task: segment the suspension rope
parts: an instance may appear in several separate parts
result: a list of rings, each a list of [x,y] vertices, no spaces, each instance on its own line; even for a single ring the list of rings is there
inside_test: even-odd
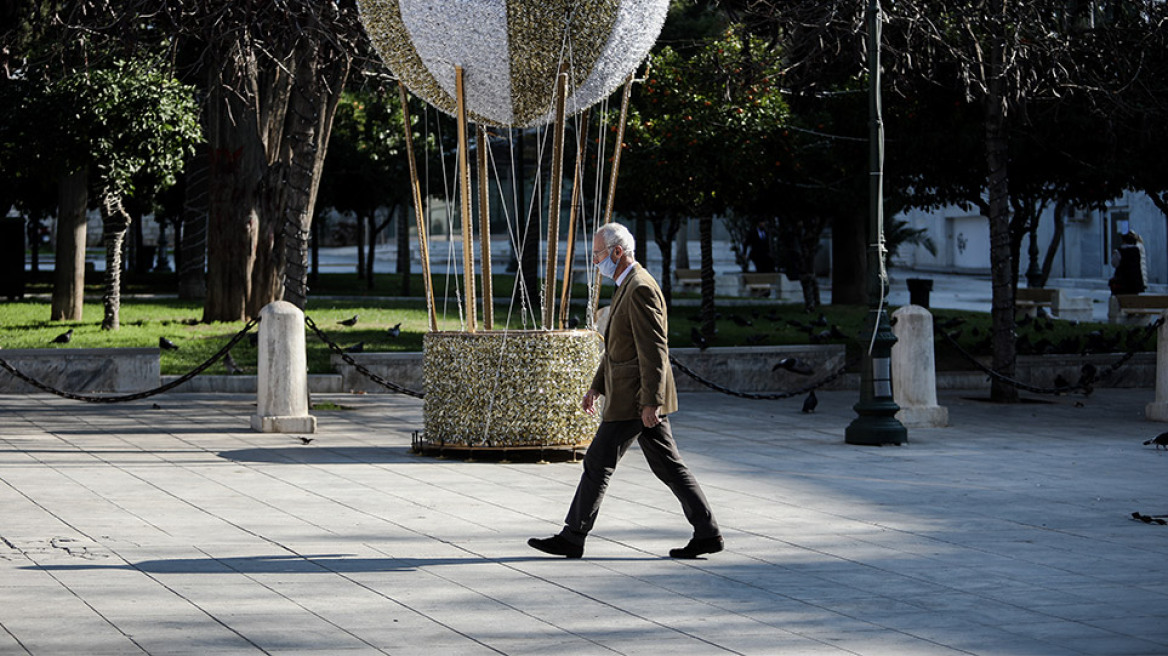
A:
[[[346,351],[327,336],[315,323],[310,317],[305,316],[305,323],[321,341],[325,343],[331,351],[337,354],[348,364],[354,367],[357,371],[371,380],[395,392],[418,398],[424,398],[424,392],[413,390],[388,381],[374,373],[355,361]]]
[[[855,358],[847,362],[837,370],[828,376],[797,390],[777,393],[753,393],[737,391],[713,382],[701,376],[680,362],[671,354],[670,361],[680,372],[685,374],[707,388],[732,396],[753,400],[779,400],[802,395],[825,386],[845,374],[847,370],[858,364],[862,358]]]
[[[1135,348],[1130,349],[1102,371],[1095,369],[1093,365],[1084,365],[1080,378],[1076,383],[1069,385],[1044,387],[1033,385],[1001,373],[982,363],[960,346],[951,334],[936,327],[935,332],[940,332],[951,346],[965,359],[991,378],[1001,383],[1036,394],[1057,395],[1064,395],[1074,392],[1079,392],[1086,396],[1092,392],[1095,382],[1107,379],[1128,362],[1138,352]],[[1144,339],[1164,323],[1164,318],[1160,317],[1154,322],[1142,328]]]
[[[101,396],[78,394],[60,390],[33,378],[18,370],[5,360],[0,359],[0,366],[14,376],[41,390],[67,399],[95,403],[115,403],[135,401],[166,392],[187,382],[227,355],[234,346],[261,320],[257,317],[251,320],[216,353],[203,363],[178,379],[153,389],[125,395]]]

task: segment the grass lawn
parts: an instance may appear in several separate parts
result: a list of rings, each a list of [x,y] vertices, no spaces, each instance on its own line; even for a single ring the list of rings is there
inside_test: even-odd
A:
[[[128,296],[132,294],[172,292],[174,274],[130,275],[121,311],[121,328],[117,331],[101,331],[101,302],[87,302],[82,322],[49,322],[49,301],[0,302],[0,348],[67,348],[156,347],[163,336],[180,346],[177,351],[162,351],[162,373],[176,375],[186,373],[218,351],[231,337],[244,327],[243,323],[200,323],[203,303],[162,297]],[[428,325],[420,274],[412,277],[410,298],[374,298],[378,294],[400,294],[400,276],[378,274],[373,291],[351,274],[322,274],[312,289],[306,314],[335,342],[345,348],[363,342],[365,352],[420,351]],[[810,315],[800,305],[761,300],[750,305],[718,305],[717,331],[709,346],[784,345],[819,343],[845,344],[850,358],[860,354],[868,339],[863,334],[868,308],[855,306],[827,306]],[[1016,331],[1020,355],[1043,353],[1119,352],[1155,349],[1155,334],[1139,328],[1041,319],[1021,322]],[[963,349],[975,355],[990,355],[990,316],[985,313],[935,309],[934,323],[955,337]],[[699,323],[697,306],[674,306],[670,316],[670,343],[673,348],[694,346],[690,330]],[[309,331],[307,341],[309,370],[313,373],[331,373],[328,347]],[[940,336],[935,343],[939,370],[969,370],[973,367]],[[444,303],[439,288],[439,330],[461,330],[455,294]],[[234,348],[233,357],[243,368],[254,371],[257,350],[245,339]],[[526,328],[516,311],[504,305],[495,307],[496,327]],[[572,315],[583,317],[586,289],[578,285],[574,287]],[[508,295],[514,280],[513,276],[495,276],[496,298]],[[71,328],[75,331],[70,344],[51,344],[54,337]],[[38,281],[29,286],[28,293],[48,293],[48,283]],[[360,320],[349,328],[336,323],[357,314]],[[391,338],[386,330],[401,322],[401,336]],[[87,294],[100,295],[99,285],[87,286]],[[225,373],[219,365],[207,373]],[[601,294],[605,305],[609,290]]]

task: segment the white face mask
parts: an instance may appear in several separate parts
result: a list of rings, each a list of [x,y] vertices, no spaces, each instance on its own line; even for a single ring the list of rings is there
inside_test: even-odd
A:
[[[604,276],[613,279],[618,264],[611,259],[611,248],[606,252],[606,256],[597,265],[599,272]]]

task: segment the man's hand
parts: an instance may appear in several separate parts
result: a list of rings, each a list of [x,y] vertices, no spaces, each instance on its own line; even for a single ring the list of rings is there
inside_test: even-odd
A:
[[[658,414],[659,406],[654,405],[652,406],[643,406],[642,411],[642,422],[645,427],[650,428],[657,426],[661,420]]]
[[[594,415],[596,414],[595,401],[600,394],[594,389],[589,389],[585,394],[582,400],[582,409],[589,414]]]

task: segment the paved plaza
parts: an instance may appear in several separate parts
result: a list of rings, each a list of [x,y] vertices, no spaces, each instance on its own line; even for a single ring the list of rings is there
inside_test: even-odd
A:
[[[582,561],[543,557],[524,542],[557,531],[580,473],[580,464],[494,463],[416,456],[410,450],[411,433],[421,427],[421,401],[391,394],[316,397],[344,408],[317,412],[319,431],[307,445],[296,435],[254,433],[247,427],[255,396],[170,394],[128,404],[83,404],[46,395],[0,395],[0,654],[190,654],[644,654],[985,655],[1168,654],[1168,526],[1136,521],[1130,514],[1168,515],[1168,452],[1140,444],[1166,428],[1142,417],[1152,391],[1101,389],[1089,398],[1058,397],[1012,406],[986,404],[976,393],[943,393],[952,427],[912,430],[906,447],[846,446],[843,431],[854,417],[855,392],[825,392],[815,414],[800,413],[801,400],[749,401],[712,393],[684,394],[673,424],[681,449],[719,516],[728,549],[705,560],[677,561],[664,556],[690,536],[675,499],[653,477],[635,446],[619,468]]]

